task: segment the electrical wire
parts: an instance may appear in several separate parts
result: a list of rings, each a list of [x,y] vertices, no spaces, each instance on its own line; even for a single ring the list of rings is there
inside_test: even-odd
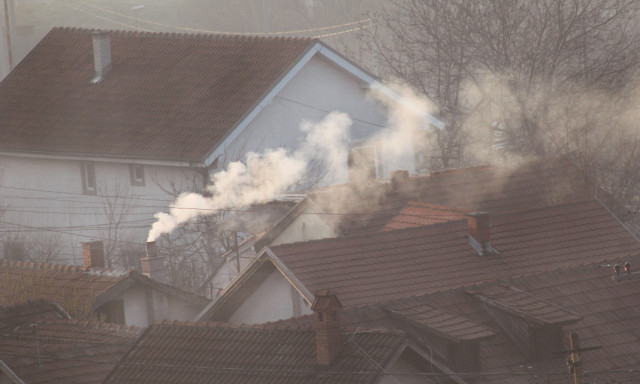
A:
[[[264,32],[229,32],[195,28],[185,27],[162,23],[136,17],[113,11],[103,7],[98,6],[94,4],[90,4],[83,1],[77,1],[81,4],[112,15],[127,19],[152,25],[190,32],[205,33],[228,35],[250,35],[255,36],[264,35]],[[286,35],[316,32],[340,28],[367,23],[366,27],[368,27],[371,20],[367,18],[347,23],[321,27],[307,29],[271,32],[268,33],[271,35]],[[363,27],[358,28],[353,28],[348,30],[324,35],[314,36],[314,38],[318,38],[351,32],[362,29]],[[138,27],[120,23],[118,23],[134,28]]]

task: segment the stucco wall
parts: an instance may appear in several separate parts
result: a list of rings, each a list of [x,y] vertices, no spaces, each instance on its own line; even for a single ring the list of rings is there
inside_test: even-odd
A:
[[[195,173],[187,168],[143,164],[145,183],[144,187],[131,184],[129,163],[93,162],[97,186],[96,196],[83,193],[80,160],[55,160],[39,158],[0,156],[0,195],[5,211],[2,217],[8,230],[0,241],[8,240],[7,234],[23,240],[31,247],[52,247],[59,256],[55,261],[70,264],[82,264],[81,242],[108,237],[109,230],[115,228],[115,222],[108,219],[109,203],[117,203],[116,215],[124,214],[120,221],[121,232],[118,240],[144,244],[155,212],[166,210],[173,197],[163,190],[160,186],[170,189],[171,182],[187,190],[193,190]]]
[[[139,327],[145,327],[149,325],[149,318],[147,314],[146,294],[144,288],[139,286],[133,286],[126,291],[125,290],[124,300],[125,321],[127,325],[131,325]]]

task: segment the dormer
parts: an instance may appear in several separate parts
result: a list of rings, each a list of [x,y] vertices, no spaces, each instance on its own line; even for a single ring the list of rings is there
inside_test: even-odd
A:
[[[563,326],[581,321],[581,316],[553,303],[536,297],[528,293],[511,286],[495,286],[478,291],[468,292],[474,299],[480,302],[490,316],[520,351],[526,357],[532,361],[545,361],[555,357],[554,353],[563,349]]]
[[[493,331],[482,325],[474,323],[466,318],[439,310],[430,305],[419,300],[410,299],[400,302],[396,302],[384,308],[391,318],[401,323],[409,335],[426,343],[433,353],[432,357],[443,363],[450,370],[454,372],[472,372],[480,370],[480,342],[495,335]]]

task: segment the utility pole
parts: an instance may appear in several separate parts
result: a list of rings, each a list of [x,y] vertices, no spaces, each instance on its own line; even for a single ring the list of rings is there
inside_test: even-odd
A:
[[[12,49],[13,43],[12,39],[13,25],[13,5],[12,0],[3,0],[4,12],[4,28],[3,28],[5,36],[7,48],[8,69],[7,74],[13,69],[13,54]]]
[[[570,353],[570,355],[566,361],[569,368],[570,372],[573,376],[573,384],[583,384],[583,374],[582,361],[580,357],[580,352],[598,349],[602,348],[602,346],[598,346],[581,348],[578,334],[573,331],[570,335],[570,350],[564,350],[557,353]]]

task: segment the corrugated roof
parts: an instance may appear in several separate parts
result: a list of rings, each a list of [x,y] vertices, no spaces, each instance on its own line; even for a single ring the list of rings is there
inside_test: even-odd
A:
[[[303,38],[255,37],[111,31],[112,68],[100,83],[89,83],[95,74],[93,61],[92,30],[54,27],[0,84],[0,150],[69,154],[81,154],[203,161],[205,157],[221,140],[258,102],[317,40]]]
[[[155,382],[172,383],[324,383],[376,383],[384,368],[406,340],[404,334],[396,331],[343,330],[344,347],[333,364],[323,369],[316,364],[316,336],[313,327],[265,325],[243,326],[218,323],[161,322],[150,326],[105,381],[105,383],[125,383],[130,384]]]
[[[530,274],[632,254],[640,254],[640,244],[597,200],[535,210],[531,212],[503,215],[492,218],[491,243],[501,254],[488,256],[478,256],[467,240],[468,234],[466,221],[451,222],[416,228],[343,238],[322,240],[270,247],[272,252],[311,293],[325,288],[335,291],[345,307],[365,304],[467,286],[506,277]]]
[[[141,333],[139,328],[104,323],[70,320],[61,320],[53,322],[41,322],[22,326],[9,333],[0,335],[0,357],[24,382],[31,384],[65,383],[76,384],[85,384],[100,383],[131,346]]]

